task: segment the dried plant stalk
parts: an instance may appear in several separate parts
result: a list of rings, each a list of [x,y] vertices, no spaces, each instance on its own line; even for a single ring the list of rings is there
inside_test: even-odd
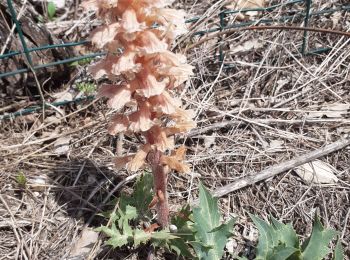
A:
[[[192,73],[193,67],[186,63],[185,56],[171,52],[170,47],[175,38],[186,31],[184,15],[184,11],[165,8],[173,2],[169,0],[89,0],[82,4],[86,9],[95,11],[98,17],[104,21],[103,25],[95,29],[90,39],[97,48],[104,49],[108,52],[105,58],[90,67],[90,71],[95,79],[106,78],[110,80],[111,84],[103,84],[99,90],[99,95],[109,99],[107,103],[112,109],[119,110],[112,118],[108,129],[109,133],[113,135],[120,133],[140,133],[146,143],[141,145],[136,153],[116,158],[115,163],[117,168],[125,167],[130,171],[136,171],[146,166],[150,166],[153,170],[155,199],[158,211],[158,221],[163,227],[167,225],[169,213],[166,190],[168,170],[175,170],[181,172],[189,172],[189,166],[183,163],[185,152],[183,146],[175,151],[173,135],[186,132],[196,126],[192,120],[192,112],[181,108],[181,101],[174,97],[177,88],[183,84]],[[163,155],[166,150],[172,151],[170,156]]]
[[[164,166],[161,163],[161,159],[162,155],[160,151],[155,150],[148,153],[147,158],[147,162],[151,165],[154,178],[154,191],[155,193],[154,200],[157,205],[158,221],[161,226],[167,226],[168,222],[169,214],[169,210],[167,198],[167,192],[166,188],[167,184],[167,173]]]

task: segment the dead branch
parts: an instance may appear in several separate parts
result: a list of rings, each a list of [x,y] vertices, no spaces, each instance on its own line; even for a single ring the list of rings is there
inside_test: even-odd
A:
[[[217,189],[211,193],[216,197],[221,197],[227,194],[258,182],[275,176],[281,173],[285,172],[301,165],[307,163],[331,153],[342,149],[349,145],[350,145],[350,138],[346,139],[343,139],[318,149],[292,159],[267,168],[264,170],[256,174],[247,176],[240,179],[234,182]],[[194,205],[198,203],[198,199],[193,202]]]

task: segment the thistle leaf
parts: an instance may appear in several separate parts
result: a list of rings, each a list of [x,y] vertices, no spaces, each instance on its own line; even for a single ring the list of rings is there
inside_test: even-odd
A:
[[[270,218],[275,231],[278,236],[278,240],[282,243],[289,247],[299,248],[300,247],[299,242],[299,240],[295,231],[290,223],[288,224],[284,224],[278,221],[274,218],[271,215]]]
[[[271,251],[275,246],[277,246],[278,242],[273,229],[268,223],[261,219],[250,214],[250,216],[257,227],[259,232],[258,242],[257,249],[257,255],[256,259],[267,259],[267,258]]]
[[[135,207],[128,205],[127,206],[125,212],[125,218],[129,220],[132,220],[136,218],[137,216],[137,211]]]
[[[102,232],[109,237],[112,237],[115,233],[113,230],[105,226],[101,226],[101,227],[95,229],[95,231],[100,232]]]
[[[257,254],[256,259],[261,259],[278,260],[287,259],[295,253],[300,254],[300,249],[298,237],[291,224],[284,224],[278,221],[271,216],[270,219],[272,224],[270,224],[259,218],[255,216],[251,215],[250,216],[257,227],[259,231],[259,241],[257,247]]]
[[[178,236],[182,239],[187,242],[195,240],[193,232],[192,210],[191,212],[190,208],[188,204],[187,206],[183,207],[172,219],[171,223],[177,227],[177,231],[176,235]]]
[[[136,208],[137,214],[138,216],[142,216],[146,215],[149,211],[148,206],[151,201],[152,201],[153,195],[152,191],[153,185],[153,179],[151,174],[145,172],[144,174],[139,177],[134,186],[134,190],[132,194],[133,195],[128,196],[122,195],[119,202],[121,210],[125,212],[126,210],[127,204]]]
[[[303,249],[302,256],[303,260],[320,260],[324,258],[330,251],[328,245],[329,243],[332,239],[337,233],[337,232],[331,229],[325,229],[322,225],[318,217],[316,215],[315,220],[313,226],[311,237],[307,240],[305,242],[302,247]]]
[[[157,240],[162,241],[160,240],[167,241],[173,239],[179,238],[178,237],[170,233],[170,232],[166,230],[162,230],[160,231],[151,233],[151,237],[153,240]]]
[[[128,242],[128,237],[127,235],[123,235],[121,234],[117,231],[110,239],[106,241],[106,244],[112,246],[114,248],[120,247],[126,245]]]
[[[225,224],[220,224],[220,216],[218,207],[217,203],[217,199],[213,198],[209,192],[205,188],[202,184],[200,184],[199,191],[199,201],[200,199],[199,207],[193,209],[193,218],[195,223],[193,227],[195,234],[196,243],[191,243],[200,259],[213,259],[211,260],[221,259],[223,254],[223,250],[227,240],[227,238],[231,236],[233,228],[234,218]]]
[[[340,239],[340,237],[338,240],[334,251],[333,260],[343,260],[344,258],[344,250],[341,244]]]
[[[200,242],[196,241],[193,241],[189,242],[191,246],[192,246],[196,253],[200,260],[201,259],[214,259],[212,258],[205,258],[209,253],[209,251],[213,249],[213,247],[208,245],[206,245]]]
[[[189,250],[188,246],[184,241],[183,239],[179,238],[177,239],[173,239],[168,242],[169,246],[169,247],[172,251],[176,252],[177,255],[180,256],[186,257],[190,259],[195,259]]]
[[[148,233],[142,230],[138,229],[137,228],[134,232],[134,243],[135,247],[136,247],[142,243],[146,243],[151,237],[151,233]]]
[[[96,231],[99,231],[111,238],[105,243],[112,246],[113,248],[120,247],[128,243],[128,236],[126,235],[121,234],[115,227],[115,225],[113,226],[112,224],[112,229],[109,228],[105,226],[102,226],[96,229]]]
[[[298,251],[298,249],[291,247],[285,247],[285,245],[280,245],[276,247],[275,247],[272,254],[268,256],[267,260],[285,260],[287,259],[296,252]]]

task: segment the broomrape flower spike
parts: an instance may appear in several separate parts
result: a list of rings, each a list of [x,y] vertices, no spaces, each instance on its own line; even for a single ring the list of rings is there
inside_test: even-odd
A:
[[[115,163],[117,168],[125,167],[130,171],[135,171],[148,166],[152,168],[154,179],[154,199],[151,204],[156,204],[158,211],[158,221],[163,227],[168,225],[168,217],[169,213],[166,188],[168,171],[173,170],[186,173],[190,171],[189,166],[183,163],[186,150],[183,146],[175,150],[173,136],[180,133],[184,133],[195,127],[192,111],[181,109],[181,101],[173,95],[176,91],[192,74],[193,67],[187,63],[184,55],[171,52],[170,47],[176,37],[186,32],[184,11],[167,8],[174,0],[88,0],[81,4],[87,10],[93,10],[99,18],[103,21],[103,25],[98,27],[92,32],[91,41],[98,48],[108,50],[106,57],[88,68],[96,80],[106,76],[112,84],[105,84],[99,87],[99,96],[108,98],[108,106],[119,111],[112,117],[107,131],[112,135],[120,133],[140,133],[144,138],[146,143],[140,146],[136,153],[116,158]],[[163,154],[167,150],[171,151],[170,157]]]

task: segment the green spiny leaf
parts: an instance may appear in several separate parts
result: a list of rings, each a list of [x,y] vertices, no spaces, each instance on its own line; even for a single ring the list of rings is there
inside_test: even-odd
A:
[[[278,240],[282,243],[286,245],[288,247],[298,248],[300,247],[299,242],[299,240],[295,231],[290,223],[288,224],[284,224],[278,221],[274,218],[271,216],[270,218],[275,231],[276,231],[275,234],[278,235]]]
[[[177,253],[177,255],[189,258],[190,259],[194,259],[194,257],[189,250],[188,246],[183,239],[179,238],[175,239],[172,239],[168,242],[169,248],[173,251]]]
[[[118,233],[119,231],[117,228],[115,223],[112,223],[111,226],[112,231]]]
[[[107,240],[106,244],[109,245],[110,245],[114,248],[120,247],[126,245],[128,242],[128,236],[124,234],[120,234],[118,231],[116,234],[112,236],[109,240]]]
[[[169,250],[169,251],[173,251],[179,255],[181,255],[193,259],[193,257],[189,250],[188,246],[185,242],[185,240],[179,237],[174,235],[167,230],[162,230],[160,231],[151,233],[150,235],[152,240],[152,243],[154,246],[163,247]]]
[[[111,228],[105,226],[101,226],[95,230],[102,232],[111,238],[105,244],[110,245],[114,248],[122,246],[128,243],[133,237],[133,229],[129,224],[129,220],[133,219],[137,216],[135,208],[131,206],[127,205],[124,213],[119,207],[117,213],[113,212],[110,214]]]
[[[227,224],[220,224],[220,216],[218,207],[217,203],[217,199],[213,198],[209,192],[205,188],[202,184],[200,184],[199,191],[199,201],[200,199],[199,207],[193,209],[193,215],[194,223],[193,228],[195,233],[195,237],[197,244],[192,244],[197,254],[200,259],[213,259],[211,260],[221,259],[223,252],[224,247],[226,243],[228,237],[231,236],[231,232],[233,229],[234,220],[230,220]],[[210,250],[203,250],[203,245]]]
[[[119,202],[121,210],[125,212],[127,204],[128,205],[132,206],[137,209],[137,212],[138,216],[143,216],[148,215],[146,214],[150,212],[148,206],[152,200],[153,196],[152,190],[153,186],[153,178],[151,174],[145,172],[144,174],[139,177],[134,186],[134,191],[131,196],[128,196],[122,195]]]
[[[165,230],[161,230],[161,231],[151,233],[151,238],[155,240],[163,240],[165,241],[178,238],[178,237],[169,232],[170,231]]]
[[[113,211],[112,213],[111,211],[110,217],[110,221],[113,223],[121,217],[118,215]]]
[[[181,209],[172,219],[171,222],[173,224],[179,229],[188,225],[188,221],[192,219],[191,218],[192,213],[189,205],[187,205]]]
[[[338,240],[334,251],[333,260],[343,260],[344,258],[344,251],[340,241],[340,237]]]
[[[135,207],[128,205],[127,205],[124,211],[119,208],[118,211],[119,216],[118,223],[119,229],[121,229],[125,235],[132,236],[132,229],[129,224],[129,221],[136,218],[137,216],[137,212]]]
[[[316,215],[312,231],[311,236],[303,245],[302,256],[303,260],[320,260],[324,258],[330,251],[328,245],[329,243],[332,239],[337,233],[337,232],[331,229],[325,229],[322,225],[318,217]]]
[[[119,218],[117,220],[118,227],[121,231],[123,228],[125,220],[128,220],[125,218],[125,214],[124,211],[119,208],[118,211]]]
[[[95,231],[104,233],[106,235],[109,237],[113,237],[116,233],[111,229],[105,226],[101,226],[101,227],[95,229]]]
[[[256,259],[267,259],[268,255],[270,254],[273,247],[278,245],[278,241],[275,241],[276,236],[275,236],[273,228],[266,222],[263,220],[257,217],[250,214],[249,214],[253,221],[257,227],[259,232],[258,242],[257,249],[257,254]]]
[[[183,207],[172,219],[171,223],[177,227],[177,231],[176,235],[188,242],[189,241],[193,241],[195,240],[193,232],[193,221],[191,221],[192,217],[192,213],[188,204],[187,206]]]
[[[298,251],[298,249],[293,247],[287,247],[283,244],[277,245],[279,246],[274,247],[272,253],[268,255],[267,259],[270,260],[286,260],[292,255],[296,252]]]
[[[151,235],[151,233],[148,233],[144,231],[139,229],[135,229],[134,234],[134,245],[137,246],[141,244],[142,243],[146,243],[149,239],[150,241]]]
[[[125,218],[129,219],[127,220],[132,220],[136,218],[137,216],[137,211],[135,207],[128,205],[126,207],[125,214]]]
[[[225,238],[232,236],[232,232],[234,223],[235,223],[235,219],[230,219],[226,224],[222,224],[219,226],[211,230],[209,233],[214,233],[218,232],[222,234]]]
[[[205,257],[208,255],[209,255],[209,251],[213,249],[213,247],[209,245],[204,244],[198,241],[193,241],[189,242],[192,246],[196,253],[199,259],[210,259]]]

